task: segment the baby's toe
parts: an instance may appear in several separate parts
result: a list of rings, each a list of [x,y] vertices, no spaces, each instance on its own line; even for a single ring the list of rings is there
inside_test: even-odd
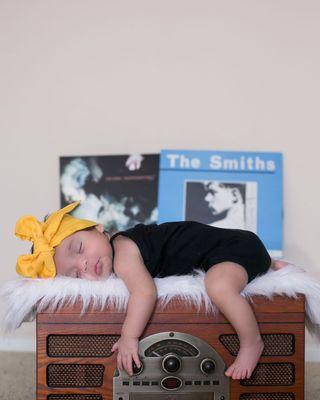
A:
[[[277,270],[282,268],[288,265],[289,263],[285,261],[279,260],[275,260],[274,263],[274,269],[276,269]]]
[[[245,374],[246,370],[245,369],[241,369],[238,375],[237,379],[243,379],[243,377]]]
[[[250,378],[252,374],[252,370],[251,369],[247,369],[246,378],[249,379]]]
[[[232,378],[235,380],[236,380],[240,379],[241,371],[242,370],[236,369],[233,374]]]
[[[226,369],[225,375],[229,377],[232,376],[234,369],[233,363],[227,370]]]
[[[247,371],[246,369],[243,369],[241,372],[240,378],[238,379],[244,379],[246,375]]]

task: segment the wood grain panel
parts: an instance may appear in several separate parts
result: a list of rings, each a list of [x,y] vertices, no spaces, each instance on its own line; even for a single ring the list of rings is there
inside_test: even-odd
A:
[[[37,315],[37,400],[46,400],[48,394],[66,393],[102,394],[104,400],[112,400],[112,381],[116,363],[115,354],[108,357],[48,357],[47,352],[47,339],[48,335],[78,334],[91,335],[97,334],[120,335],[122,324],[125,314],[112,309],[99,311],[92,310],[80,317],[81,305],[80,303],[73,307],[66,307],[55,313],[47,311]],[[241,393],[252,393],[291,392],[295,394],[296,400],[304,400],[304,363],[305,333],[304,296],[299,296],[296,300],[283,296],[276,296],[271,300],[256,295],[252,306],[258,321],[261,332],[266,334],[279,333],[292,334],[295,338],[295,351],[293,355],[283,356],[261,356],[260,363],[268,363],[289,362],[295,365],[295,384],[289,387],[281,386],[243,386],[237,381],[231,380],[230,400],[239,400]],[[157,306],[143,334],[144,337],[161,332],[175,331],[187,333],[196,336],[210,344],[221,355],[227,367],[235,359],[218,339],[221,334],[232,334],[236,332],[221,314],[215,315],[205,313],[203,309],[198,310],[194,307],[186,307],[181,302],[174,300],[164,310]],[[103,388],[48,388],[46,374],[47,366],[53,363],[101,364],[105,367]]]

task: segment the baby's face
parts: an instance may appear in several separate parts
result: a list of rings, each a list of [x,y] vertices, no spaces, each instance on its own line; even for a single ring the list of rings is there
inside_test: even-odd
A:
[[[90,230],[78,231],[64,239],[59,245],[55,247],[55,251],[54,260],[57,271],[57,275],[62,275],[77,278],[92,280],[104,280],[109,276],[112,271],[112,264],[113,252],[108,237],[104,234],[102,225],[98,225]]]

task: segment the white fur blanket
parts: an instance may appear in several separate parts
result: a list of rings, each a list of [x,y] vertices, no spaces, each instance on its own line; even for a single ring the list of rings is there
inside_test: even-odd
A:
[[[1,294],[6,303],[6,309],[2,324],[2,330],[6,332],[12,331],[19,327],[23,321],[32,320],[37,312],[47,309],[53,312],[65,305],[73,305],[77,300],[82,299],[82,313],[86,311],[91,302],[94,309],[100,309],[112,306],[119,310],[125,310],[129,296],[127,289],[122,280],[113,275],[105,281],[92,281],[63,277],[59,277],[52,279],[35,279],[21,278],[10,281],[4,284],[1,289]],[[320,282],[313,277],[301,267],[292,264],[276,271],[271,269],[264,275],[257,277],[247,285],[241,294],[248,299],[255,295],[262,295],[270,298],[274,295],[284,295],[295,298],[300,293],[306,296],[306,324],[311,333],[320,338]],[[217,312],[216,308],[207,295],[204,286],[204,271],[198,270],[194,275],[174,276],[163,278],[155,278],[158,294],[158,300],[161,306],[165,307],[172,298],[176,297],[189,304],[195,305],[199,308],[203,304],[207,312]]]

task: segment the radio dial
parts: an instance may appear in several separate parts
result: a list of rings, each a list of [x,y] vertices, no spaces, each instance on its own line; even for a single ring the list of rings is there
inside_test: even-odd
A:
[[[171,390],[172,391],[177,390],[182,386],[182,382],[180,378],[172,376],[169,376],[162,379],[161,384],[162,387],[167,390]]]
[[[180,360],[177,356],[173,355],[167,355],[163,360],[162,365],[163,369],[167,372],[171,373],[176,372],[180,369],[181,365],[181,361]]]
[[[208,358],[203,360],[202,361],[200,367],[201,371],[205,374],[212,374],[215,370],[215,364],[213,360]]]

